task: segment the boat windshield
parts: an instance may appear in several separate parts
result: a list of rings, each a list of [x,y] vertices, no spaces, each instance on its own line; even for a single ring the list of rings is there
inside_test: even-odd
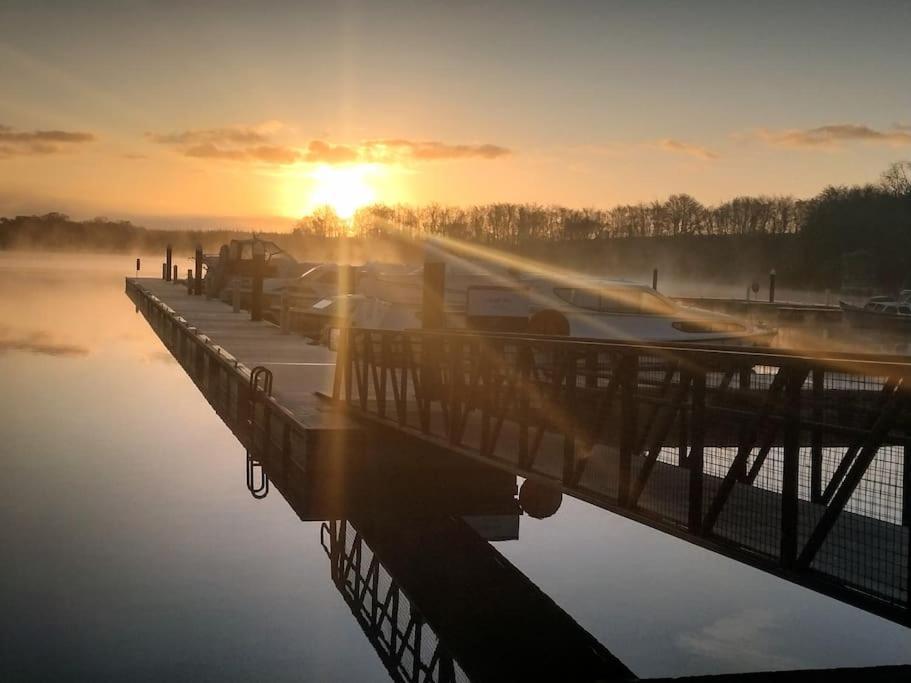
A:
[[[562,300],[576,307],[598,312],[616,314],[667,315],[676,312],[676,307],[672,302],[659,294],[643,288],[629,287],[598,287],[554,288],[554,294]]]

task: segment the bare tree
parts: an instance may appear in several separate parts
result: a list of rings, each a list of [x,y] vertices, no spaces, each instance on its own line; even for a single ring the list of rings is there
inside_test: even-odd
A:
[[[911,161],[899,161],[891,164],[888,168],[881,176],[881,185],[888,193],[900,196],[911,197]]]

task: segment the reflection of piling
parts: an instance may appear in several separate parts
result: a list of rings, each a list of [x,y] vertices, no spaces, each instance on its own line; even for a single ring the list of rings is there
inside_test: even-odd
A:
[[[776,273],[775,269],[772,269],[769,274],[769,302],[774,304],[775,298],[775,293]]]
[[[166,275],[165,279],[169,281],[171,280],[172,266],[172,247],[169,243],[166,248],[166,261],[165,259],[166,266]]]
[[[263,288],[263,279],[265,267],[265,257],[264,248],[260,242],[254,244],[252,281],[251,296],[251,321],[262,321]]]
[[[195,252],[195,272],[193,290],[193,295],[201,295],[202,291],[202,271],[203,251],[201,246],[197,246]]]
[[[652,281],[652,289],[656,291],[657,291],[658,287],[657,288],[658,280],[658,270],[656,267],[654,270],[653,268]]]

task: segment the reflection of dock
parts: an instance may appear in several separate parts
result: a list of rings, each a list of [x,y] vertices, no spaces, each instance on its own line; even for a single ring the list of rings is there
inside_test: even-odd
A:
[[[566,681],[634,679],[633,674],[595,639],[464,522],[455,517],[436,518],[416,517],[403,521],[372,514],[356,522],[332,521],[323,525],[322,540],[331,563],[331,577],[395,680],[446,681],[464,680],[491,681],[561,680]]]
[[[909,526],[911,522],[909,367],[905,360],[839,355],[814,358],[788,352],[617,344],[503,335],[438,332],[357,332],[345,347],[340,368],[333,368],[335,354],[283,334],[267,323],[251,323],[222,303],[189,296],[181,287],[154,280],[127,281],[127,289],[155,329],[222,413],[238,422],[253,421],[255,451],[279,455],[279,468],[321,452],[332,465],[337,454],[355,452],[381,469],[389,466],[379,449],[349,448],[352,444],[397,443],[400,449],[423,453],[441,468],[447,462],[481,462],[561,488],[564,492],[904,623],[909,622]],[[313,391],[334,392],[337,401],[317,400]],[[253,382],[248,367],[266,366]]]

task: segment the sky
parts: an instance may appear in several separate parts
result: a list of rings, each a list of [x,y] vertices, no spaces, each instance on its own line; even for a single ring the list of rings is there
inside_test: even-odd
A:
[[[606,208],[685,192],[710,205],[742,194],[813,195],[828,185],[873,182],[891,161],[911,158],[911,2],[587,2],[386,0],[379,2],[40,1],[0,1],[0,215],[60,210],[77,217],[137,218],[178,227],[197,221],[291,220],[327,203],[343,215],[370,201],[464,205],[494,202],[523,202]]]

